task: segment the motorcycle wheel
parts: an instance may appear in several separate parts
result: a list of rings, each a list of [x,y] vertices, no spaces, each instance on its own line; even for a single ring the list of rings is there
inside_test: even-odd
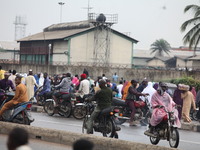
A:
[[[87,112],[87,110],[85,106],[75,106],[73,112],[73,117],[77,119],[82,119],[86,116]]]
[[[65,102],[61,104],[60,109],[62,111],[59,111],[59,115],[60,113],[64,115],[64,117],[69,118],[71,115],[72,111],[72,107],[71,102],[65,101]]]
[[[197,114],[198,111],[193,111],[191,115],[192,119],[196,121],[198,121]]]
[[[53,116],[54,115],[54,111],[55,111],[54,105],[52,101],[48,101],[44,103],[44,109],[46,113],[50,116]]]
[[[169,141],[170,147],[175,148],[177,148],[179,144],[179,133],[177,129],[176,128],[172,128],[169,134]]]
[[[30,125],[30,121],[26,115],[24,115],[23,120],[23,124],[28,125]]]
[[[155,138],[156,137],[150,137],[150,141],[153,145],[157,145],[159,143],[160,139],[159,137]]]
[[[102,133],[104,137],[109,137],[113,138],[115,136],[116,132],[114,128],[114,124],[112,120],[110,119],[108,119],[105,124],[105,129]]]
[[[88,119],[87,115],[83,121],[82,129],[82,133],[86,134],[87,132],[87,130],[86,123]]]

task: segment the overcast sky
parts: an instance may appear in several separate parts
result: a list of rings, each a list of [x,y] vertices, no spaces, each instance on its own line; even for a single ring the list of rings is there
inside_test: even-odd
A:
[[[187,5],[194,4],[200,5],[200,0],[90,0],[90,6],[94,8],[90,11],[93,13],[118,14],[118,23],[112,27],[122,33],[126,32],[130,32],[133,38],[140,42],[135,46],[135,49],[150,49],[150,45],[157,39],[162,38],[169,42],[172,47],[178,47],[183,45],[182,39],[185,33],[180,33],[180,27],[183,22],[192,17],[192,13],[188,13],[184,14],[183,10]],[[16,15],[26,16],[27,21],[26,32],[26,36],[40,32],[46,27],[52,24],[60,23],[60,6],[57,2],[63,2],[65,3],[62,8],[62,22],[69,22],[85,20],[87,19],[87,10],[83,8],[88,6],[88,0],[0,0],[0,41],[14,41],[14,34],[15,28],[13,23],[15,19]]]

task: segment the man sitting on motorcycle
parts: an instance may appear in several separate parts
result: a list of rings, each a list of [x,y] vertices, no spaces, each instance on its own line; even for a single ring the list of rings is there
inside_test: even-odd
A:
[[[0,81],[0,90],[1,88],[0,93],[0,106],[2,104],[4,95],[6,91],[9,91],[10,87],[14,92],[15,88],[11,80],[8,79],[10,75],[8,72],[5,72],[4,75],[5,78],[1,80]]]
[[[126,98],[126,103],[129,107],[131,110],[131,114],[130,121],[129,125],[132,126],[136,125],[137,123],[137,121],[134,121],[135,111],[135,107],[134,102],[137,98],[138,95],[138,97],[141,96],[145,96],[150,94],[146,93],[141,93],[137,91],[138,83],[136,80],[131,80],[131,85],[128,90],[128,94]]]
[[[0,118],[2,118],[2,114],[7,110],[11,108],[19,103],[27,102],[28,100],[27,89],[25,85],[21,83],[21,81],[22,77],[18,75],[19,76],[16,76],[15,80],[16,86],[16,90],[15,95],[12,100],[11,100],[4,104],[0,111]]]
[[[65,94],[69,94],[71,86],[71,82],[72,84],[71,79],[71,74],[69,73],[67,73],[65,78],[63,78],[60,84],[55,86],[56,89],[60,89],[58,93],[57,91],[53,96],[54,100],[56,104],[56,108],[58,105],[58,100],[57,100],[61,95]]]
[[[172,111],[176,104],[175,103],[172,99],[170,95],[166,92],[167,88],[167,86],[166,84],[161,82],[159,85],[158,89],[152,96],[151,102],[153,110],[152,115],[150,121],[149,128],[150,129],[146,131],[151,133],[153,132],[153,128],[159,124],[163,119],[165,115],[167,115],[166,111],[164,110],[171,111]],[[178,112],[175,108],[175,113],[174,111],[175,117],[175,122],[178,127],[180,127],[180,122],[178,118]],[[165,110],[163,108],[164,106]]]
[[[102,89],[100,90],[94,95],[93,100],[94,98],[97,102],[97,104],[96,108],[95,108],[87,122],[87,132],[88,134],[92,134],[93,132],[93,123],[96,118],[102,110],[111,106],[113,94],[112,96],[112,90],[110,88],[106,87],[106,83],[105,80],[101,79],[99,82],[99,87]]]

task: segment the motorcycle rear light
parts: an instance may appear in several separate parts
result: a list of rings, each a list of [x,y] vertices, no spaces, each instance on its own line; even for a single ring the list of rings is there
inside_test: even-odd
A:
[[[113,115],[115,113],[111,112],[110,111],[110,115]]]
[[[31,109],[32,104],[28,104],[26,108],[29,109]]]

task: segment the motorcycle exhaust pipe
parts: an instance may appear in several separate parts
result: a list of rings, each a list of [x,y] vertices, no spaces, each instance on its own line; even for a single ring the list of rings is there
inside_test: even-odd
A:
[[[151,137],[156,138],[157,138],[157,135],[155,135],[147,131],[145,131],[144,134]]]

